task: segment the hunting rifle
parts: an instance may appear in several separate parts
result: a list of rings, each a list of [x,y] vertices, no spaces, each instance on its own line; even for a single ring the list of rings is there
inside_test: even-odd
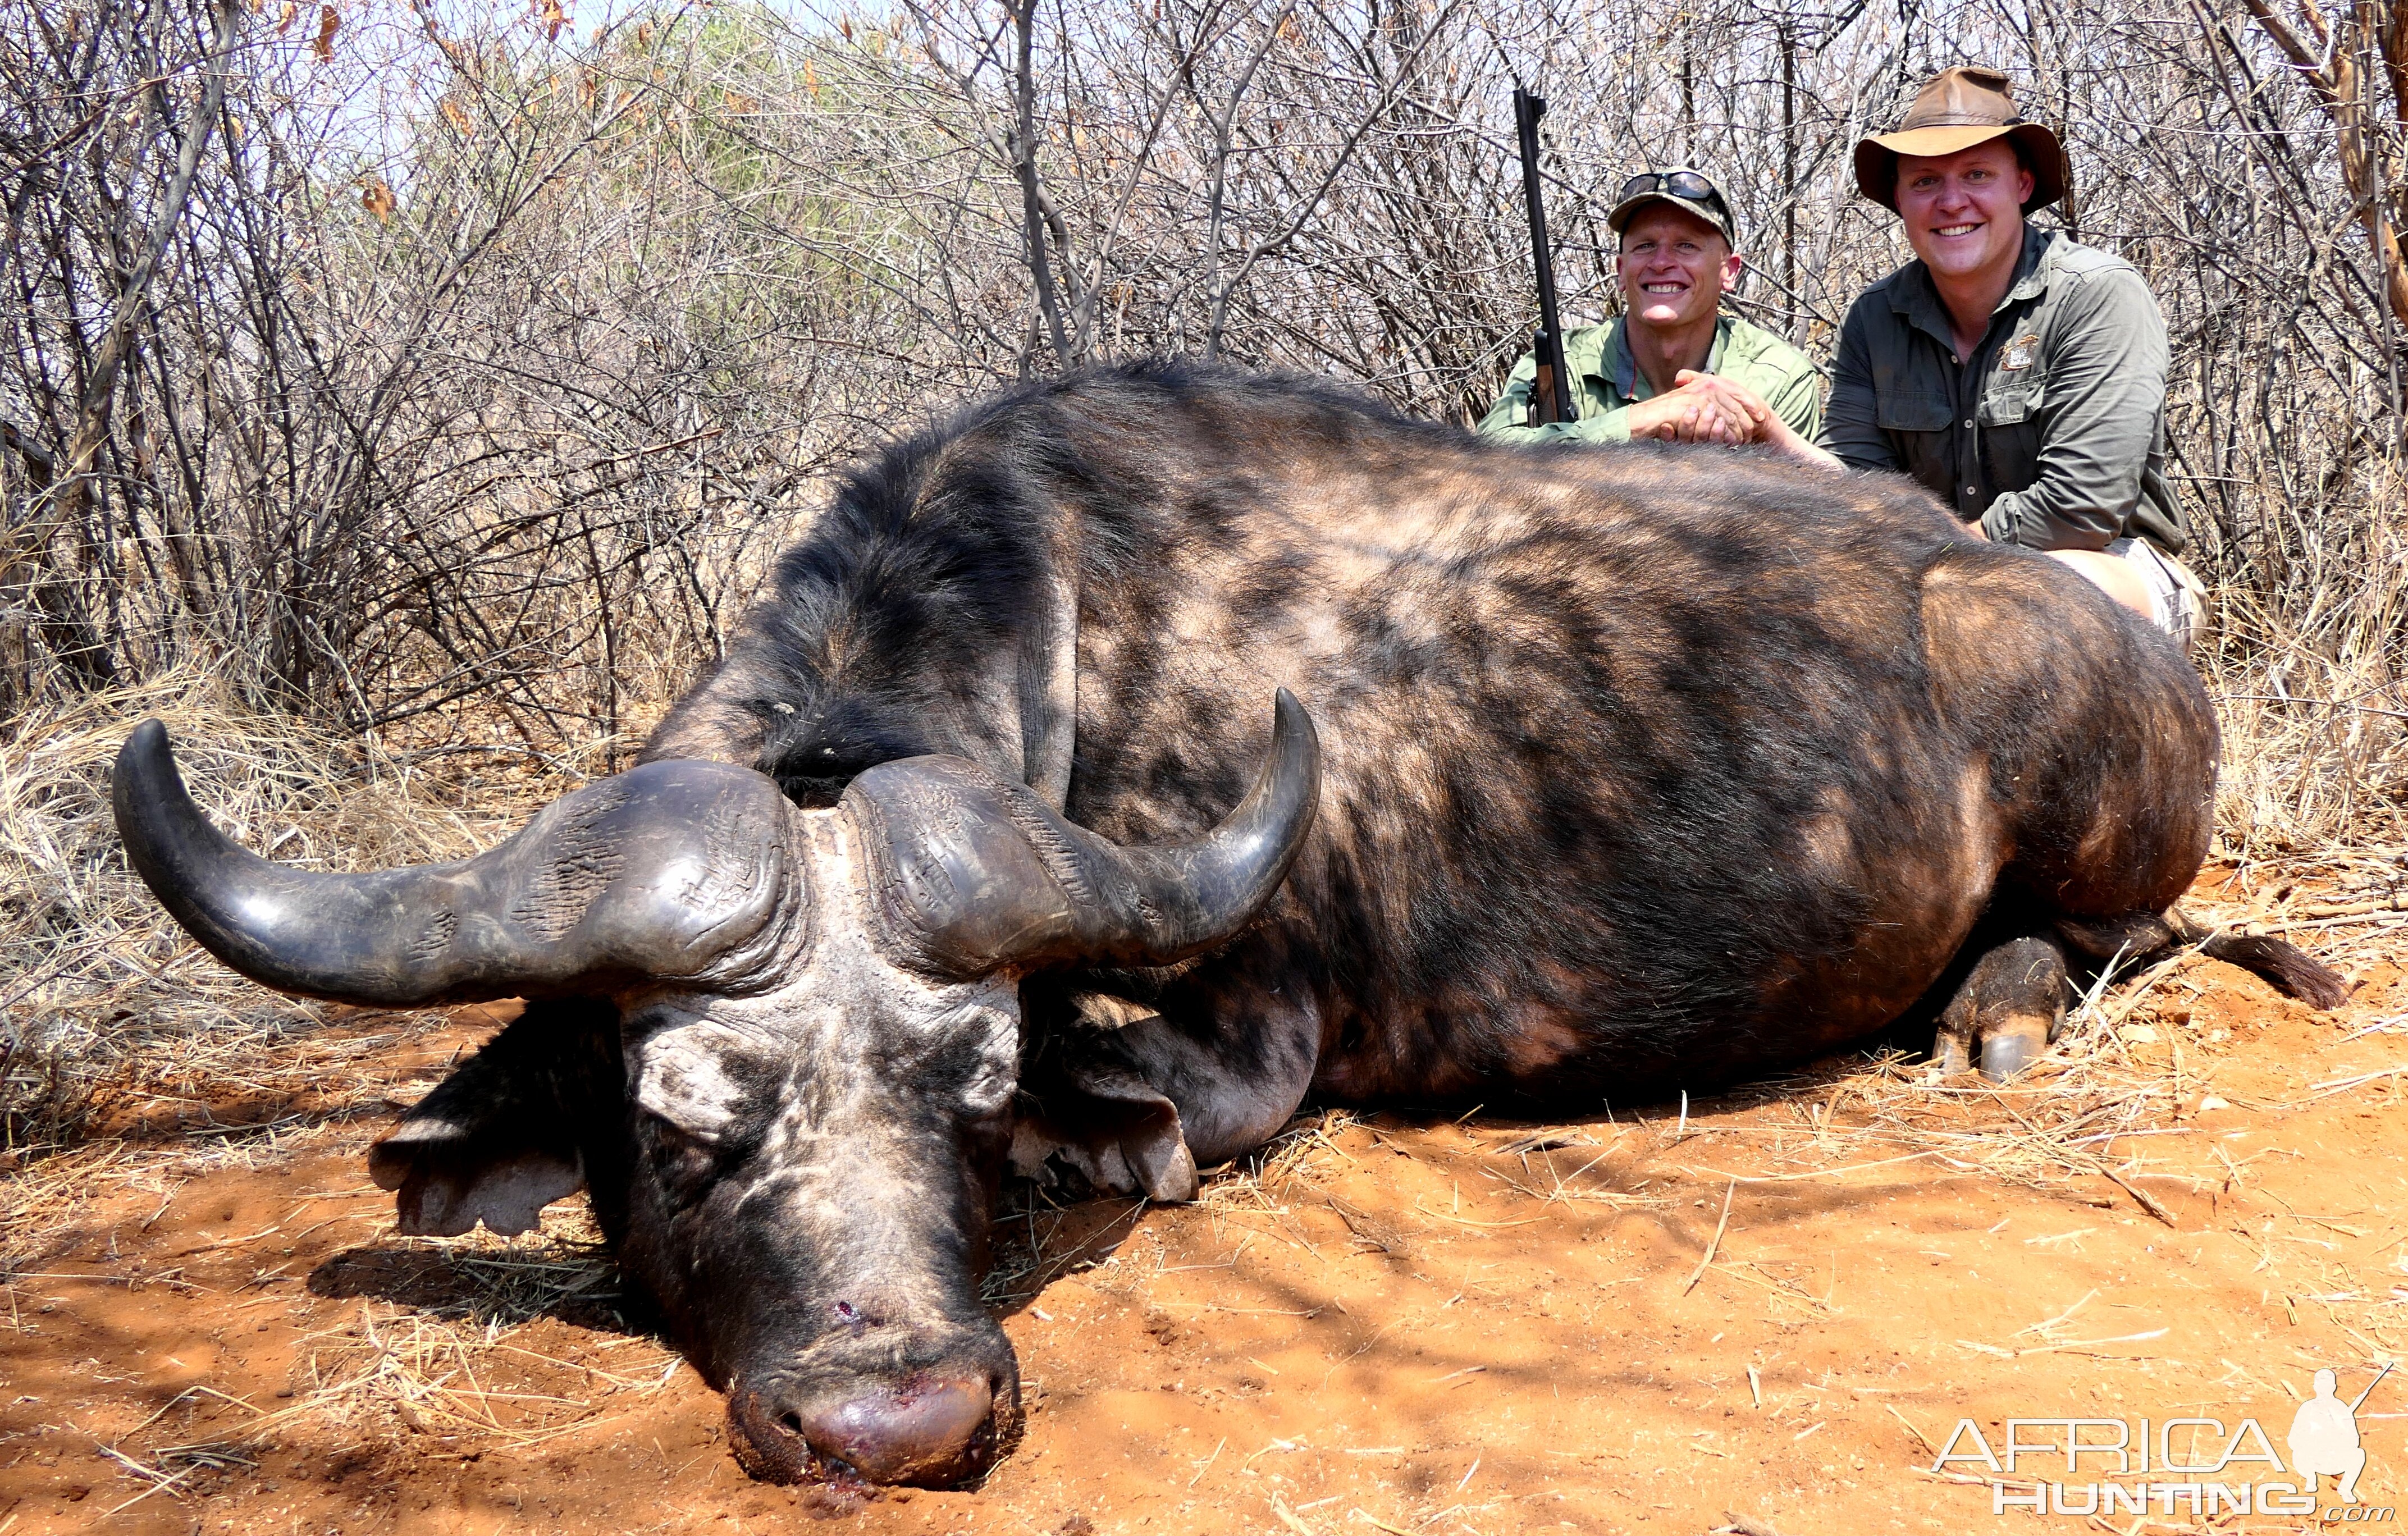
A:
[[[2368,1386],[2350,1405],[2350,1411],[2353,1416],[2392,1368],[2392,1363],[2386,1361]]]
[[[1551,253],[1542,207],[1539,163],[1538,123],[1547,108],[1544,101],[1516,84],[1513,98],[1524,189],[1532,240],[1541,323],[1532,337],[1532,353],[1536,366],[1529,425],[1576,421],[1577,411],[1566,367]]]

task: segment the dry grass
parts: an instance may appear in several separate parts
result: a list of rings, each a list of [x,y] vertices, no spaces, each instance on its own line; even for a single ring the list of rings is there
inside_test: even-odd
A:
[[[181,1484],[200,1470],[257,1466],[264,1453],[279,1447],[401,1443],[412,1439],[448,1451],[528,1450],[594,1427],[668,1385],[681,1358],[649,1335],[621,1333],[567,1340],[534,1326],[564,1315],[591,1314],[615,1299],[616,1274],[584,1204],[576,1202],[547,1212],[538,1231],[505,1241],[484,1233],[446,1240],[388,1239],[377,1246],[380,1259],[414,1268],[422,1293],[400,1300],[363,1297],[337,1321],[308,1335],[291,1400],[272,1408],[204,1386],[190,1387],[104,1452],[148,1484],[133,1502],[157,1494],[182,1497]],[[128,1448],[158,1440],[151,1425],[179,1411],[187,1439],[134,1455]]]
[[[1759,1127],[1777,1140],[1770,1164],[1793,1168],[1770,1178],[1815,1177],[1848,1169],[1905,1161],[2028,1188],[2071,1187],[2093,1205],[2135,1207],[2164,1222],[2172,1218],[2150,1185],[2208,1186],[2215,1178],[2153,1168],[2146,1138],[2172,1131],[2197,1112],[2214,1083],[2215,1055],[2193,1028],[2175,988],[2200,963],[2186,952],[2139,972],[2102,976],[2070,1013],[2062,1032],[2042,1060],[2009,1084],[1991,1084],[1970,1073],[1946,1078],[1923,1060],[1890,1052],[1789,1098],[1796,1127]],[[2349,951],[2380,947],[2376,918],[2356,940],[2323,946],[2327,957],[2346,966]]]
[[[587,1427],[626,1393],[649,1395],[668,1385],[681,1357],[648,1335],[624,1335],[599,1342],[612,1356],[609,1367],[551,1352],[527,1338],[530,1325],[568,1315],[617,1326],[618,1275],[587,1205],[580,1199],[546,1211],[538,1231],[505,1240],[480,1230],[453,1239],[386,1239],[378,1245],[380,1262],[411,1277],[400,1299],[364,1297],[351,1314],[309,1338],[308,1386],[290,1406],[242,1427],[233,1447],[258,1443],[284,1426],[309,1423],[361,1430],[376,1425],[439,1437],[531,1447]]]
[[[0,735],[0,1154],[33,1155],[74,1143],[109,1111],[205,1104],[251,1090],[269,1095],[308,1081],[341,1082],[372,1042],[319,1043],[325,1011],[264,991],[217,964],[172,924],[124,863],[108,803],[109,767],[131,725],[149,716],[167,723],[187,783],[222,826],[257,850],[299,868],[337,869],[450,860],[496,839],[520,797],[496,796],[466,811],[452,782],[439,782],[373,750],[337,741],[291,718],[238,710],[206,679],[190,674],[27,711]]]
[[[2408,692],[2403,692],[2403,636],[2408,636],[2408,487],[2387,470],[2369,494],[2376,510],[2351,543],[2312,536],[2301,538],[2309,560],[2280,595],[2265,596],[2229,586],[2217,594],[2215,639],[2200,660],[2223,725],[2225,751],[2217,812],[2221,843],[2243,861],[2383,851],[2396,875],[2408,842]]]

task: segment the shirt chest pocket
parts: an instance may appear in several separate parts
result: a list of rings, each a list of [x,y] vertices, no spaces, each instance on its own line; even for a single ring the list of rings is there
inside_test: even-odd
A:
[[[1982,427],[2010,427],[2030,423],[2040,409],[2040,392],[2035,383],[2018,380],[2009,383],[1995,384],[1985,392],[1979,406],[1978,419]]]
[[[1944,395],[1934,393],[1899,391],[1881,394],[1876,400],[1876,424],[1885,431],[1906,433],[1945,432],[1951,424],[1952,406]]]
[[[2037,479],[2040,454],[2042,393],[2036,381],[2010,375],[1992,383],[1979,401],[1980,449],[1985,479],[1996,492],[2020,491],[2029,488]]]
[[[1951,451],[1952,407],[1945,395],[1902,390],[1877,395],[1875,405],[1875,423],[1888,437],[1901,467],[1909,476],[1937,493],[1944,495],[1958,478]]]

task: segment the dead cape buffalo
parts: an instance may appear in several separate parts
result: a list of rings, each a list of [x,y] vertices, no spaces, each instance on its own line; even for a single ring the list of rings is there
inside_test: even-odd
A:
[[[1153,365],[1025,387],[973,408],[855,469],[792,549],[716,671],[669,712],[637,768],[564,797],[506,843],[462,864],[359,875],[302,874],[255,858],[214,829],[183,791],[158,725],[138,728],[120,757],[115,805],[130,859],[179,921],[229,966],[282,991],[386,1007],[524,996],[527,1012],[408,1114],[371,1157],[408,1231],[522,1230],[541,1204],[588,1185],[624,1269],[728,1399],[747,1464],[775,1478],[944,1484],[980,1475],[1018,1422],[1016,1362],[974,1287],[1003,1171],[1172,1199],[1276,1131],[1302,1101],[1520,1098],[1582,1108],[1733,1079],[1867,1037],[1931,996],[1942,1064],[2009,1072],[2044,1047],[2073,958],[2145,954],[2197,936],[2171,911],[2207,852],[2218,740],[2203,687],[2179,654],[2056,562],[1975,541],[1901,480],[1827,476],[1716,449],[1514,450],[1403,417],[1325,382]],[[2217,939],[2210,947],[2328,1005],[2338,982],[2288,945]]]

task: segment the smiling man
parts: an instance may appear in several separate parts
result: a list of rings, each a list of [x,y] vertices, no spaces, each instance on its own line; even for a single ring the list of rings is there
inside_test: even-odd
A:
[[[1870,288],[1852,307],[1842,328],[1821,447],[1849,467],[1902,470],[1934,492],[1979,536],[2052,553],[2188,646],[2200,621],[2199,585],[2175,557],[2188,543],[2182,510],[2164,474],[2168,337],[2155,299],[2138,272],[2122,259],[2027,223],[2028,215],[2065,195],[2070,173],[2057,135],[2018,114],[2006,75],[1982,67],[1955,67],[1924,84],[1897,132],[1862,139],[1854,151],[1858,191],[1898,213],[1916,259]]]
[[[1769,430],[1747,409],[1776,421],[1790,433],[1811,440],[1820,419],[1819,380],[1811,359],[1781,338],[1721,310],[1721,302],[1743,268],[1727,200],[1711,180],[1692,168],[1644,171],[1626,183],[1607,223],[1620,240],[1615,271],[1626,312],[1609,324],[1567,331],[1565,366],[1576,383],[1577,421],[1534,424],[1530,421],[1536,360],[1526,352],[1478,430],[1485,436],[1527,442],[1622,441],[1636,438],[1679,438],[1735,443],[1758,439]]]

